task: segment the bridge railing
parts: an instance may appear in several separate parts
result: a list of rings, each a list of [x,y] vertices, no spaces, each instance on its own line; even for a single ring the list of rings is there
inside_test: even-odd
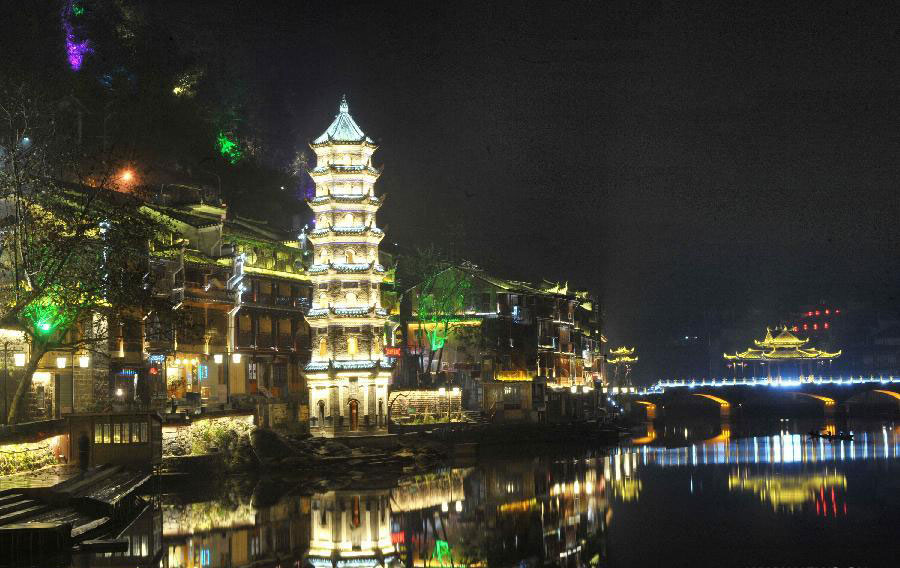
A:
[[[631,395],[641,396],[651,394],[659,394],[670,388],[715,388],[741,386],[754,387],[758,386],[779,387],[796,387],[806,385],[820,385],[829,384],[842,385],[865,384],[895,384],[900,383],[900,377],[888,376],[829,377],[809,375],[795,378],[773,378],[769,377],[751,378],[732,378],[689,380],[661,380],[649,387],[626,389],[611,389],[610,394]]]

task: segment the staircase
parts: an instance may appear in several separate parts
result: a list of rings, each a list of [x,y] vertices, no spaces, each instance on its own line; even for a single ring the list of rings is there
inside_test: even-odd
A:
[[[29,498],[22,494],[16,493],[11,493],[0,496],[0,526],[16,523],[24,519],[43,513],[50,509],[50,506],[37,500]]]
[[[463,414],[467,423],[472,424],[478,425],[482,425],[490,423],[489,417],[484,415],[479,411],[463,411]]]

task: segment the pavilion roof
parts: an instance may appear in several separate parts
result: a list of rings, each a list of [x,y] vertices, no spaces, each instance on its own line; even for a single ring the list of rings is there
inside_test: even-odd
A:
[[[374,142],[366,136],[349,113],[349,106],[344,95],[339,106],[339,112],[329,127],[318,137],[313,142],[313,144],[322,144],[330,142],[338,142],[359,143],[363,142],[372,143]]]
[[[767,328],[764,340],[753,340],[758,347],[767,347],[771,348],[778,347],[799,347],[808,343],[809,339],[800,339],[792,333],[785,327],[777,335],[773,337],[771,329]]]
[[[804,347],[810,339],[800,339],[785,328],[776,335],[772,336],[772,330],[767,328],[766,335],[763,340],[754,340],[755,345],[759,348],[750,348],[732,355],[724,354],[725,360],[770,361],[815,360],[830,360],[841,356],[841,350],[834,352],[829,352],[810,347]]]

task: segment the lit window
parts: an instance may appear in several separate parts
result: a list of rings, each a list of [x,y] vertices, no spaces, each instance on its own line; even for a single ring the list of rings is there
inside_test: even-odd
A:
[[[358,341],[356,337],[348,337],[348,352],[351,356],[356,354],[358,349]]]
[[[813,324],[813,328],[814,330],[818,330],[818,324],[816,323],[817,324]]]
[[[824,329],[828,329],[830,328],[830,324],[827,322],[825,323],[824,324]]]
[[[807,314],[807,316],[811,317],[813,314],[812,310],[811,312],[810,310]]]
[[[830,315],[830,309],[825,309],[824,312],[826,315]]]
[[[820,311],[818,310],[816,310],[815,313],[816,316],[819,316],[820,315]]]
[[[808,330],[808,324],[803,324],[803,328],[804,330]]]
[[[320,341],[319,346],[319,355],[323,357],[327,355],[327,342],[326,338],[322,338]]]
[[[835,314],[840,314],[840,310],[838,309],[836,309],[835,312]]]
[[[795,326],[794,325],[792,329],[795,333],[796,332],[799,330],[797,325],[796,325]]]

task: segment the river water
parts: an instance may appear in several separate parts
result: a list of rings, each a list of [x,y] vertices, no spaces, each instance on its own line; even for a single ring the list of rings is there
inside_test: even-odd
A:
[[[805,431],[835,427],[821,422],[777,421],[747,424],[649,424],[618,448],[485,449],[477,461],[450,464],[428,474],[385,480],[366,477],[336,486],[323,479],[315,491],[288,482],[261,491],[252,480],[235,480],[219,487],[162,494],[155,507],[126,531],[130,552],[74,558],[74,565],[191,567],[292,566],[532,566],[545,565],[631,567],[660,566],[900,566],[900,461],[900,425],[873,422],[846,425],[856,435],[852,443],[809,439]]]

